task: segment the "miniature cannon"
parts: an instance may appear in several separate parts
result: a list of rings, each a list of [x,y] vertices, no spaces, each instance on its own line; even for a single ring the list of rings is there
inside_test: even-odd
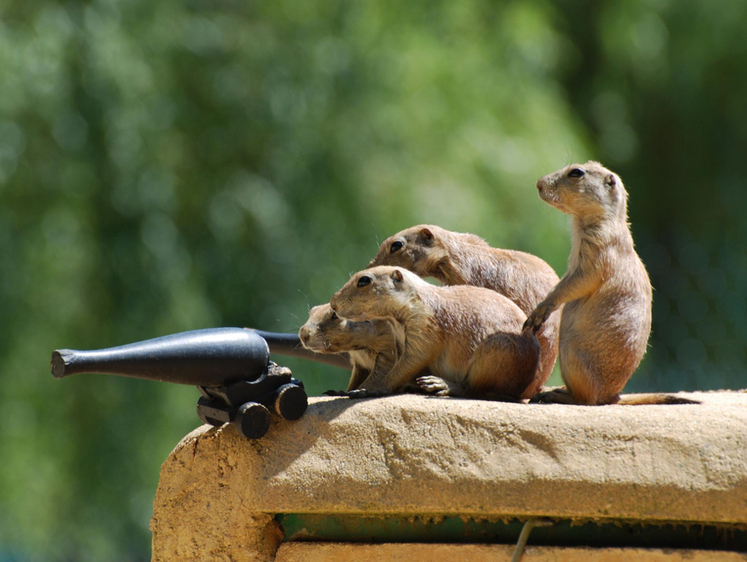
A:
[[[270,348],[266,340],[253,330],[240,328],[215,328],[180,333],[106,349],[87,351],[65,349],[53,351],[51,362],[52,376],[59,378],[80,373],[102,373],[175,383],[196,385],[202,394],[197,403],[197,414],[203,422],[216,426],[232,422],[243,435],[250,439],[262,437],[269,429],[271,411],[287,420],[295,420],[301,417],[307,408],[307,396],[302,382],[292,377],[290,369],[278,366],[270,360]],[[282,342],[293,355],[293,335],[264,332],[271,339]],[[345,359],[337,358],[338,363]]]

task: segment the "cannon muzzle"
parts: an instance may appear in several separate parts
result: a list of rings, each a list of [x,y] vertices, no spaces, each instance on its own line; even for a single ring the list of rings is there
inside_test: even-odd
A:
[[[118,375],[167,382],[203,386],[222,386],[238,380],[253,380],[261,376],[265,371],[270,359],[270,351],[267,343],[256,331],[240,328],[213,328],[180,333],[106,349],[87,351],[65,349],[53,351],[51,362],[52,375],[58,378],[80,373],[97,373]]]

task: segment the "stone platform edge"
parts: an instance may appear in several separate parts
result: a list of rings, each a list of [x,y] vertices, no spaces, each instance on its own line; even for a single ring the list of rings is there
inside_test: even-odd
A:
[[[577,521],[630,521],[656,525],[669,522],[743,529],[747,527],[747,391],[721,391],[678,394],[702,402],[697,405],[580,407],[576,406],[514,404],[405,395],[377,399],[311,398],[306,414],[295,423],[276,419],[265,438],[248,442],[230,426],[197,428],[180,442],[163,465],[152,520],[154,560],[188,559],[195,551],[227,560],[226,551],[254,552],[262,559],[272,559],[283,534],[273,516],[284,513],[306,513],[372,516],[456,516],[502,520],[540,516]]]

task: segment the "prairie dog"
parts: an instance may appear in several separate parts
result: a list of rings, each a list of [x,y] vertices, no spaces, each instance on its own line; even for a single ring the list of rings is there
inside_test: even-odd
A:
[[[304,347],[297,333],[286,333],[270,332],[251,328],[247,328],[262,337],[268,343],[271,355],[274,356],[277,354],[309,360],[345,369],[351,369],[351,364],[346,353],[321,355],[312,351]]]
[[[539,354],[539,344],[531,331],[520,331],[526,316],[513,301],[489,289],[466,286],[436,287],[407,270],[396,267],[378,266],[355,274],[331,299],[330,305],[339,316],[352,320],[387,320],[401,326],[404,336],[401,354],[391,370],[382,376],[367,382],[371,389],[394,392],[411,382],[421,371],[428,369],[432,375],[418,377],[417,384],[425,390],[441,395],[468,396],[474,397],[501,395],[516,398],[529,398],[541,387],[536,371]]]
[[[352,367],[351,377],[346,392],[360,387],[376,368],[386,373],[392,368],[398,355],[398,348],[394,326],[387,322],[378,320],[370,321],[352,322],[338,317],[328,303],[313,307],[310,311],[308,321],[299,329],[299,337],[303,346],[316,353],[331,354],[346,352]]]
[[[520,251],[492,248],[481,238],[473,234],[452,232],[434,225],[418,225],[402,231],[386,239],[381,245],[377,254],[368,267],[386,265],[403,267],[422,277],[433,277],[445,285],[469,285],[491,289],[509,298],[528,316],[560,279],[546,262],[534,255]],[[556,312],[536,333],[541,348],[538,369],[542,385],[549,378],[555,364],[558,352],[558,332],[561,312]]]
[[[584,164],[573,164],[539,179],[536,185],[542,200],[572,217],[572,247],[567,273],[530,315],[524,326],[537,330],[552,311],[565,302],[561,318],[559,357],[561,372],[567,390],[554,391],[541,397],[541,401],[585,404],[592,405],[635,402],[620,399],[620,393],[644,356],[651,327],[652,289],[646,269],[635,250],[627,218],[627,194],[620,177],[596,162],[590,161]]]

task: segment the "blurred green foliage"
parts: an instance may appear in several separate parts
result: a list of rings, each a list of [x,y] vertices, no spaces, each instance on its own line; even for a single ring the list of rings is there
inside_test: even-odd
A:
[[[633,232],[656,289],[652,348],[628,390],[740,388],[745,386],[747,247],[744,160],[747,149],[747,4],[742,0],[561,1],[357,2],[322,0],[261,2],[108,0],[0,2],[0,399],[2,406],[0,485],[0,560],[148,560],[149,521],[160,464],[178,440],[196,425],[196,389],[104,376],[53,380],[46,365],[51,349],[107,347],[191,329],[221,326],[250,326],[275,331],[297,331],[309,307],[323,302],[375,253],[380,239],[421,221],[482,235],[493,245],[533,251],[563,273],[570,245],[566,217],[538,201],[535,180],[569,162],[596,158],[620,173],[629,189]],[[280,358],[314,393],[343,386],[348,375],[340,370]]]

